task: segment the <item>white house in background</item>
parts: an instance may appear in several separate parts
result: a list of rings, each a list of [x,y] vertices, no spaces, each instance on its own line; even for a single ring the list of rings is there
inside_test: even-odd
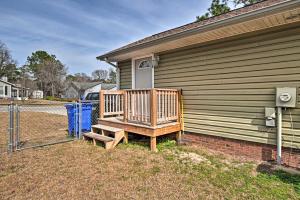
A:
[[[103,90],[115,90],[117,89],[116,84],[110,84],[102,83],[98,85],[96,85],[85,90],[84,94],[83,95],[84,99],[86,97],[88,93],[100,92],[98,91]]]
[[[43,91],[39,90],[34,90],[32,93],[32,98],[35,99],[43,99]]]
[[[98,82],[70,82],[66,89],[65,93],[62,96],[62,98],[81,98],[79,97],[85,98],[88,93],[97,92],[98,92],[101,90],[116,90],[116,84],[109,84]]]
[[[22,87],[21,85],[17,84],[15,84],[8,82],[7,77],[2,77],[0,80],[0,99],[10,99],[12,98],[16,100],[27,99],[29,94],[29,88]]]
[[[8,80],[6,78],[2,78],[1,80],[0,78],[0,97],[1,99],[6,98],[4,99],[8,98],[11,98],[11,93],[13,84],[6,81]]]

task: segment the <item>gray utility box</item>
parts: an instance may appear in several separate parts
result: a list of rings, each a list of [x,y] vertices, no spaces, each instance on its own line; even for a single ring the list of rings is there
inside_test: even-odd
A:
[[[274,127],[276,126],[275,122],[276,114],[275,108],[270,108],[266,107],[265,110],[265,120],[266,120],[265,122],[267,127]]]
[[[276,88],[276,107],[285,107],[292,108],[296,107],[297,99],[297,88],[293,87],[283,87],[281,88]]]

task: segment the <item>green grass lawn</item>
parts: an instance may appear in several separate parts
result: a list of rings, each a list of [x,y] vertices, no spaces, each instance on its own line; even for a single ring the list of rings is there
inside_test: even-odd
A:
[[[286,173],[282,171],[271,171],[265,165],[238,160],[197,147],[183,146],[176,146],[174,141],[166,141],[158,144],[159,151],[155,153],[149,151],[147,145],[132,143],[125,145],[121,144],[116,149],[107,151],[100,147],[94,147],[90,143],[82,141],[77,141],[68,143],[19,152],[11,156],[3,156],[0,160],[0,199],[300,199],[300,176]]]

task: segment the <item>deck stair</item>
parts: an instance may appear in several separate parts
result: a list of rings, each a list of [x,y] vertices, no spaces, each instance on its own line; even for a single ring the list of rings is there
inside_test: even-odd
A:
[[[96,141],[100,141],[104,143],[105,149],[111,149],[115,147],[125,136],[125,133],[123,129],[121,129],[109,126],[97,124],[92,126],[92,131],[88,133],[83,133],[83,138],[84,140],[91,139],[93,140],[93,144],[96,145]]]

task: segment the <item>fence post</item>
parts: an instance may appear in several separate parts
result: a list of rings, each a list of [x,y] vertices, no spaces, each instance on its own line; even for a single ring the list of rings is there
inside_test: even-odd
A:
[[[16,150],[20,149],[19,148],[20,142],[20,111],[19,107],[20,109],[19,105],[16,105],[16,144],[15,142]]]
[[[104,118],[105,106],[104,91],[102,90],[100,90],[99,95],[99,118],[102,119]]]
[[[151,111],[150,113],[151,117],[150,115],[151,125],[152,127],[156,127],[157,123],[157,90],[155,89],[151,89],[150,94],[150,99],[151,97],[150,102],[151,102],[150,109]]]
[[[8,108],[9,110],[9,120],[8,137],[8,153],[12,153],[13,152],[14,140],[13,135],[14,137],[14,106],[12,102],[11,103]]]

